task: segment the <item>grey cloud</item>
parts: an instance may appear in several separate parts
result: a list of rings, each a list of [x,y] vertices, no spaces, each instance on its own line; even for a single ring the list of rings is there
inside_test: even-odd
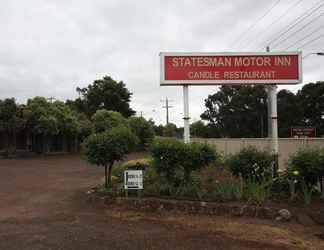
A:
[[[167,96],[174,100],[170,118],[180,126],[182,122],[182,87],[159,87],[159,51],[239,51],[246,50],[241,45],[229,46],[232,42],[272,5],[273,1],[242,0],[236,1],[205,0],[167,1],[158,0],[154,1],[86,0],[47,0],[2,0],[0,12],[0,98],[15,96],[22,103],[28,98],[37,95],[52,96],[59,99],[73,98],[77,96],[75,89],[78,86],[86,86],[94,80],[105,75],[110,75],[117,80],[123,80],[133,93],[132,107],[143,112],[146,117],[153,117],[158,122],[164,122],[164,111],[159,100]],[[242,39],[250,50],[258,49],[264,39],[274,35],[303,11],[314,4],[315,0],[304,1],[297,9],[268,30],[262,30],[272,22],[292,3],[297,0],[287,2],[282,1],[274,11]],[[204,108],[204,100],[208,94],[214,93],[218,87],[190,87],[190,110],[192,119],[198,119]],[[324,78],[324,57],[320,58],[310,56],[304,66],[304,82],[320,80]],[[323,49],[322,40],[307,47],[304,53]],[[312,28],[323,25],[323,19],[319,19]],[[300,86],[287,86],[295,92]]]

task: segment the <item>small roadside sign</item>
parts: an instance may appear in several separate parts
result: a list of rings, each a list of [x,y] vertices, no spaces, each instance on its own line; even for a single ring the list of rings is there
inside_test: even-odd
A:
[[[124,188],[127,190],[134,190],[143,189],[143,171],[141,170],[128,170],[124,171]]]
[[[316,128],[314,127],[292,127],[291,130],[291,137],[316,137]]]

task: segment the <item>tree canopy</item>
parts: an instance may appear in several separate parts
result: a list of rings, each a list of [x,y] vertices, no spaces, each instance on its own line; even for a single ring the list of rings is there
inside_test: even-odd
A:
[[[131,129],[134,134],[138,137],[139,141],[138,145],[138,149],[143,149],[147,148],[149,144],[153,141],[155,133],[151,122],[146,120],[142,117],[130,117],[129,120],[129,124]]]
[[[259,137],[263,134],[265,134],[265,126],[260,126],[260,124],[266,124],[267,118],[266,97],[266,93],[263,86],[222,86],[218,92],[212,95],[209,95],[205,101],[206,111],[201,116],[202,119],[207,121],[214,127],[218,129],[221,137]]]
[[[209,133],[208,137],[261,137],[267,135],[267,97],[266,92],[263,86],[256,85],[254,86],[222,86],[218,92],[209,96],[205,101],[206,110],[201,114],[201,118],[208,122],[207,131],[214,130],[214,132]],[[278,121],[278,129],[280,137],[290,137],[290,133],[291,127],[302,126],[307,126],[316,127],[318,137],[324,135],[324,82],[305,84],[302,89],[295,94],[288,90],[284,89],[280,90],[277,95]],[[202,124],[193,124],[193,133],[197,132],[195,126],[200,125],[200,131],[202,131]]]
[[[96,113],[92,116],[92,120],[94,125],[94,129],[96,133],[107,131],[115,127],[122,126],[128,126],[128,123],[126,119],[118,112],[104,109],[101,109],[96,111]]]
[[[84,88],[76,88],[79,93],[80,97],[73,102],[69,100],[69,104],[80,111],[85,112],[90,118],[98,109],[105,109],[119,112],[125,117],[129,117],[135,113],[135,111],[131,109],[129,104],[132,94],[126,87],[122,81],[117,82],[110,77],[106,76],[101,79],[96,80],[91,84]]]

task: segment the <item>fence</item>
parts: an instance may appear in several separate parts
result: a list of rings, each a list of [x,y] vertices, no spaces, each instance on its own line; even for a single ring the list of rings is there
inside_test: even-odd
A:
[[[271,143],[271,139],[265,138],[218,138],[207,139],[201,138],[190,138],[194,142],[206,143],[216,148],[224,154],[225,156],[231,154],[238,152],[241,149],[249,145],[257,147],[259,149],[266,150],[270,150]],[[324,138],[279,138],[279,168],[283,169],[286,167],[289,156],[294,153],[303,148],[324,148]]]

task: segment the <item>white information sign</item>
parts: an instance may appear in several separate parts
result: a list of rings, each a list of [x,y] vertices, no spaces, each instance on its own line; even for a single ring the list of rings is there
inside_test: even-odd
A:
[[[127,170],[125,171],[124,172],[124,188],[127,189],[143,189],[143,171],[141,170]]]

